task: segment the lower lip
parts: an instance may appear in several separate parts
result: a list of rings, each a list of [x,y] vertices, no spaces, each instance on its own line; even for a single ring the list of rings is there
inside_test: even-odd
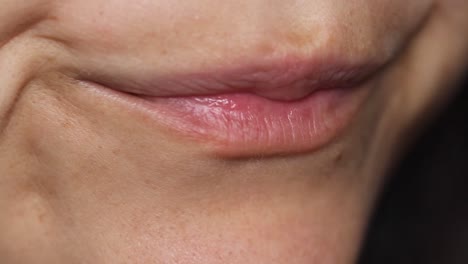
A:
[[[365,96],[366,87],[355,87],[346,89],[338,89],[320,90],[299,101],[274,101],[252,94],[230,94],[211,96],[170,97],[142,97],[144,108],[150,112],[157,122],[161,123],[180,135],[202,143],[210,149],[216,155],[238,158],[253,156],[285,155],[313,151],[325,145],[334,139],[349,125]]]

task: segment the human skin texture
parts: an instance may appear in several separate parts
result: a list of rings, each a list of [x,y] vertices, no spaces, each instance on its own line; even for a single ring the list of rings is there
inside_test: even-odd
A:
[[[197,0],[175,1],[149,0],[1,0],[0,17],[0,262],[6,264],[57,263],[244,263],[346,264],[355,262],[368,218],[389,167],[412,136],[455,92],[455,82],[464,69],[468,54],[468,1],[462,0],[232,0]],[[237,136],[216,140],[202,131],[203,123],[194,134],[184,117],[174,123],[171,109],[154,116],[141,109],[139,101],[131,101],[96,84],[104,76],[119,83],[151,76],[172,76],[176,83],[188,73],[205,71],[213,75],[229,66],[261,65],[266,68],[272,60],[284,69],[290,61],[315,60],[319,57],[376,62],[380,68],[370,78],[361,103],[336,134],[299,147],[294,140],[239,141]],[[170,96],[176,86],[167,85],[163,88]],[[208,134],[215,134],[219,126],[213,126]]]

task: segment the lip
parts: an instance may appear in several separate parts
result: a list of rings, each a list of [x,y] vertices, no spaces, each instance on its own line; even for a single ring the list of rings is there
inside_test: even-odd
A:
[[[188,73],[181,73],[161,75],[143,74],[112,76],[94,76],[93,82],[124,92],[145,97],[172,97],[195,96],[210,96],[219,94],[240,93],[250,93],[274,100],[287,101],[300,100],[317,90],[352,87],[361,83],[378,70],[381,64],[369,62],[361,63],[350,63],[335,59],[321,60],[308,60],[291,57],[275,60],[266,60],[260,63],[237,63],[235,67],[233,63],[227,63],[231,66],[219,66],[209,70],[199,71],[195,70]]]
[[[214,70],[162,76],[129,77],[124,75],[113,77],[100,76],[83,80],[87,83],[123,97],[131,101],[131,107],[138,106],[142,114],[149,115],[153,121],[164,126],[176,134],[202,144],[204,149],[208,148],[210,152],[221,156],[236,157],[283,155],[313,151],[325,145],[342,133],[352,120],[370,90],[370,82],[384,64],[372,63],[346,63],[335,61],[312,61],[289,59],[258,64],[242,65],[238,67],[220,67]]]

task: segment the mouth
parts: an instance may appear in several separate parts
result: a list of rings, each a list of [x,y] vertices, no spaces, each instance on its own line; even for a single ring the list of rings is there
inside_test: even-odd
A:
[[[371,89],[372,81],[384,64],[371,62],[353,63],[334,60],[321,60],[283,59],[257,64],[219,67],[213,70],[161,76],[141,75],[95,76],[80,80],[86,85],[90,85],[124,98],[133,107],[137,106],[141,113],[166,128],[169,133],[189,139],[200,144],[216,155],[236,158],[255,156],[288,155],[314,151],[328,144],[348,127]]]

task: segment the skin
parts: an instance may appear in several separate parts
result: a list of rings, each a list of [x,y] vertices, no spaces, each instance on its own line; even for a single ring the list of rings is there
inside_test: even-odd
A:
[[[0,258],[2,263],[304,263],[343,264],[355,261],[366,222],[387,170],[411,137],[447,100],[456,90],[455,82],[464,70],[468,55],[468,2],[464,0],[388,0],[276,1],[254,0],[219,1],[211,0],[170,1],[80,0],[2,0],[0,16]],[[296,155],[234,159],[210,154],[199,142],[174,135],[161,126],[143,118],[117,100],[97,95],[73,81],[76,77],[99,71],[119,75],[128,71],[170,73],[215,65],[226,60],[240,62],[256,57],[273,57],[278,54],[291,53],[300,56],[330,50],[343,54],[392,60],[378,76],[378,89],[374,90],[349,128],[331,143],[317,150]]]

